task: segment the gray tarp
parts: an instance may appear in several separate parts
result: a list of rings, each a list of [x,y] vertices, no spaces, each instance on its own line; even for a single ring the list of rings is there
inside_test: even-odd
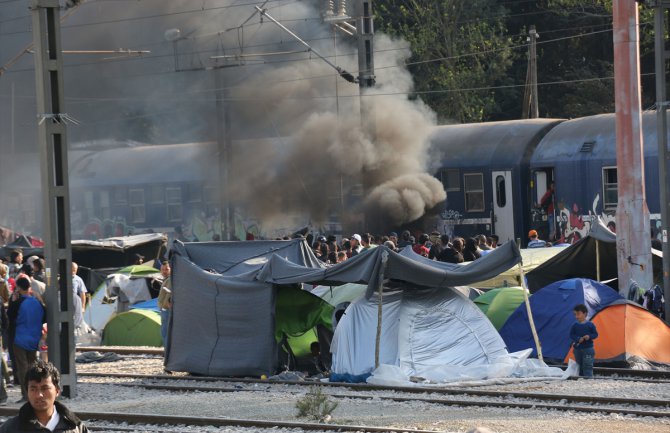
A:
[[[270,374],[274,372],[277,350],[274,338],[274,322],[275,284],[306,283],[332,285],[354,282],[369,285],[368,294],[376,290],[383,257],[388,257],[383,278],[402,280],[421,286],[446,287],[465,285],[491,277],[511,267],[519,261],[520,254],[515,244],[509,242],[475,262],[455,268],[450,264],[412,259],[391,251],[382,246],[367,251],[337,265],[326,267],[315,256],[304,240],[297,239],[289,241],[268,241],[183,243],[176,241],[173,246],[173,311],[170,323],[170,342],[166,352],[166,368],[170,370],[221,376],[233,376]]]
[[[574,278],[586,278],[594,280],[598,280],[596,261],[596,257],[600,255],[600,281],[617,280],[618,274],[616,243],[616,234],[610,231],[599,217],[592,224],[591,229],[588,235],[526,274],[529,289],[532,294],[554,282]],[[652,248],[652,262],[655,273],[662,268],[662,253]],[[618,286],[618,281],[611,281],[607,284],[617,290]]]

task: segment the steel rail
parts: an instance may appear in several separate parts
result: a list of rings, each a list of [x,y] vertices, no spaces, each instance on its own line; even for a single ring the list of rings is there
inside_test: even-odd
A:
[[[534,400],[560,402],[586,403],[606,405],[614,404],[659,407],[670,409],[670,402],[663,400],[637,399],[630,399],[614,397],[609,398],[605,397],[583,396],[516,392],[469,390],[439,390],[438,394],[455,395],[469,395],[481,397],[502,398],[516,398]],[[164,390],[174,392],[268,392],[268,389],[257,389],[184,386],[145,384],[122,384],[116,383],[117,386],[136,387],[153,390]],[[374,399],[403,402],[417,402],[448,405],[462,405],[464,401],[432,398],[389,396],[374,396],[355,394],[329,394],[330,397],[342,399],[346,398],[357,399]],[[485,401],[492,404],[500,404],[499,408],[515,404],[506,400],[501,403]],[[576,407],[583,408],[583,406],[572,406],[567,409],[563,409],[564,406],[558,407],[551,405],[545,405],[551,408],[559,408],[563,410],[571,410]],[[670,417],[670,412],[658,412],[660,417]],[[639,411],[647,416],[655,416],[647,414],[656,412],[646,411]],[[613,408],[605,408],[608,410]]]
[[[670,371],[666,370],[642,370],[626,368],[600,367],[594,367],[594,373],[603,376],[610,376],[614,375],[649,378],[666,379],[670,379]],[[113,352],[121,354],[147,354],[164,356],[164,350],[161,348],[150,349],[152,348],[142,348],[130,347],[124,348],[100,346],[78,346],[75,350],[79,352],[96,351],[103,353],[108,352]],[[558,367],[566,369],[567,365],[554,365]]]
[[[102,353],[107,353],[111,352],[119,354],[136,354],[157,355],[164,356],[164,348],[157,348],[153,349],[132,347],[122,347],[124,348],[116,347],[94,346],[76,346],[76,352],[90,352],[94,351]]]
[[[282,421],[266,420],[219,418],[149,414],[104,412],[94,412],[76,411],[77,416],[84,421],[95,421],[122,422],[126,424],[144,424],[162,426],[168,425],[173,426],[181,425],[222,427],[231,426],[259,428],[289,428],[313,431],[356,432],[365,432],[380,433],[384,432],[401,433],[410,431],[414,433],[439,433],[431,430],[419,430],[404,428],[334,424],[303,423]],[[0,416],[14,416],[18,414],[18,408],[10,408],[0,407]],[[112,425],[109,429],[115,429]]]

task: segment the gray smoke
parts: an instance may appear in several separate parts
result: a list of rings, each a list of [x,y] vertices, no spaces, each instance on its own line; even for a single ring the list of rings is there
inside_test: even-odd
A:
[[[121,47],[152,52],[142,57],[74,55],[65,58],[66,111],[82,125],[68,127],[68,142],[82,144],[131,141],[159,144],[217,141],[217,128],[225,121],[217,116],[216,97],[224,95],[231,120],[232,162],[229,190],[237,208],[261,221],[265,231],[304,223],[306,214],[316,225],[337,214],[343,223],[356,223],[365,208],[376,210],[384,224],[395,225],[415,220],[445,197],[439,182],[427,175],[428,137],[436,117],[421,101],[407,99],[414,83],[403,62],[411,55],[406,42],[375,34],[376,87],[359,97],[359,87],[342,79],[337,72],[272,23],[256,16],[247,21],[255,9],[250,5],[230,0],[186,1],[141,0],[120,7],[114,2],[84,2],[62,25],[63,48],[67,50],[115,49]],[[0,124],[0,138],[4,149],[35,149],[34,75],[31,56],[26,56],[0,79]],[[340,34],[336,38],[331,27],[320,19],[323,1],[269,2],[267,11],[334,63],[357,76],[358,69],[356,40]],[[31,19],[25,9],[11,3],[0,6],[0,17],[27,16],[6,24],[0,61],[6,61],[33,39],[25,30]],[[180,29],[181,40],[169,41],[163,36],[172,29]],[[32,156],[33,167],[21,166],[28,172],[38,171],[37,158]],[[161,153],[155,153],[155,167],[161,167]],[[146,173],[138,173],[137,178],[146,178]],[[19,120],[9,124],[14,115]]]
[[[365,208],[383,220],[382,225],[395,225],[413,221],[447,197],[440,182],[426,173],[428,135],[434,122],[434,115],[420,100],[411,101],[406,98],[412,87],[411,77],[401,63],[410,55],[400,42],[378,34],[375,41],[379,54],[376,58],[377,64],[382,66],[377,73],[377,87],[363,96],[368,115],[361,115],[357,86],[339,79],[331,68],[319,61],[273,69],[249,80],[235,91],[232,99],[249,122],[255,116],[270,124],[279,135],[285,137],[279,145],[265,150],[256,149],[237,163],[233,193],[237,201],[244,203],[266,222],[276,216],[295,211],[307,211],[315,223],[323,222],[330,214],[337,213],[345,220],[348,214],[364,210],[342,200],[355,184],[363,185]],[[339,64],[350,70],[356,70],[355,57],[338,57]],[[340,98],[340,107],[337,111],[333,98],[336,83]],[[295,77],[324,77],[328,78],[308,79]]]

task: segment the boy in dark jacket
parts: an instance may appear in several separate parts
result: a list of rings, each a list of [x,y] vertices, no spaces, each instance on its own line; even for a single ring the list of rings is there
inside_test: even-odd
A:
[[[588,311],[585,305],[579,304],[574,307],[574,314],[576,321],[572,326],[570,332],[570,339],[572,342],[575,359],[580,367],[580,375],[589,378],[593,378],[593,365],[595,352],[594,349],[593,340],[598,337],[597,329],[594,324],[586,319]]]
[[[60,374],[54,365],[39,359],[30,368],[26,374],[21,380],[27,382],[28,394],[28,402],[21,407],[17,416],[10,419],[0,426],[0,433],[31,432],[39,432],[50,431],[62,433],[89,433],[87,427],[64,405],[55,400],[60,394]]]

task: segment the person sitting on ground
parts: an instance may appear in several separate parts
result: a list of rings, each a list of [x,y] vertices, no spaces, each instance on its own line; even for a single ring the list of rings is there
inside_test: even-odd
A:
[[[528,243],[527,248],[542,248],[546,246],[546,242],[542,240],[539,239],[538,234],[536,230],[530,230],[528,234],[528,236],[530,240]]]
[[[464,261],[473,261],[479,259],[481,256],[480,250],[477,247],[477,241],[473,238],[467,238],[465,241],[465,245],[463,251],[463,255]]]
[[[27,382],[28,400],[19,410],[18,415],[8,420],[0,426],[0,433],[34,432],[47,431],[66,433],[89,433],[88,429],[80,419],[64,405],[56,400],[60,393],[60,374],[53,364],[40,359],[31,365],[24,377],[21,378],[22,382]]]

